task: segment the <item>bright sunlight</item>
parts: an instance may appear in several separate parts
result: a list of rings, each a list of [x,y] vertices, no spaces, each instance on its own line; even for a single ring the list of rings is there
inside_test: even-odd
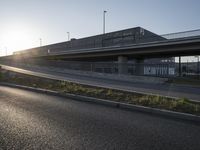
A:
[[[15,51],[21,50],[33,47],[34,46],[33,41],[31,38],[31,34],[30,30],[27,29],[22,27],[11,27],[4,29],[4,32],[1,36],[0,34],[1,47],[1,51],[0,55],[9,55],[13,53]]]

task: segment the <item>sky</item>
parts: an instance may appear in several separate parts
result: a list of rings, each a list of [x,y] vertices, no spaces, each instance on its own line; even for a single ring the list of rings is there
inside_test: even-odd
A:
[[[106,32],[110,32],[139,26],[158,34],[163,34],[184,31],[198,29],[200,29],[200,19],[198,18],[200,13],[200,0],[0,0],[0,55],[11,54],[13,51],[40,46],[40,39],[42,39],[42,45],[44,45],[66,41],[68,40],[68,36],[67,32],[70,32],[70,38],[80,38],[100,34],[103,32],[103,11],[107,10],[106,19]]]

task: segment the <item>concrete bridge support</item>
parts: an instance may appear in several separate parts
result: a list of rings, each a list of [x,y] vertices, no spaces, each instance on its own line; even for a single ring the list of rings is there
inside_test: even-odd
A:
[[[118,74],[121,75],[127,75],[128,73],[128,58],[125,56],[118,56]],[[138,58],[137,60],[136,58],[135,71],[136,75],[144,75],[144,59],[142,58]]]
[[[142,58],[138,58],[140,59],[136,59],[136,75],[144,75],[144,59]]]
[[[123,74],[124,75],[128,74],[128,58],[124,56],[118,56],[118,74],[121,75]]]
[[[179,56],[179,77],[183,76],[182,75],[182,69],[181,60],[181,56]]]

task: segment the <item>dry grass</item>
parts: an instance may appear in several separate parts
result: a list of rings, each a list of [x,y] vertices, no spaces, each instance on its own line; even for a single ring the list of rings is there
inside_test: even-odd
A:
[[[25,75],[19,74],[15,74],[14,76],[10,76],[9,73],[5,73],[0,75],[2,81],[7,82],[24,85],[27,86],[36,87],[46,89],[48,89],[61,92],[62,93],[68,93],[86,96],[109,100],[126,103],[137,105],[147,106],[149,107],[163,109],[170,110],[187,113],[193,114],[200,115],[200,103],[196,103],[192,102],[187,99],[183,98],[178,99],[174,99],[161,96],[140,94],[131,92],[127,92],[119,90],[115,90],[106,88],[101,88],[97,87],[78,84],[70,82],[68,82],[53,80]]]

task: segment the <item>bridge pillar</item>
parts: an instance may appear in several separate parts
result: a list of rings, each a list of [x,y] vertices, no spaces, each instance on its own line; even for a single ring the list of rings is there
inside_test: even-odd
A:
[[[128,58],[124,56],[118,56],[118,74],[121,75],[119,74],[124,74],[124,75],[128,74],[128,65],[127,61],[128,63]]]
[[[143,58],[140,58],[136,59],[136,75],[144,75],[144,59]]]
[[[183,76],[182,75],[182,69],[181,60],[181,56],[179,56],[179,77]]]

